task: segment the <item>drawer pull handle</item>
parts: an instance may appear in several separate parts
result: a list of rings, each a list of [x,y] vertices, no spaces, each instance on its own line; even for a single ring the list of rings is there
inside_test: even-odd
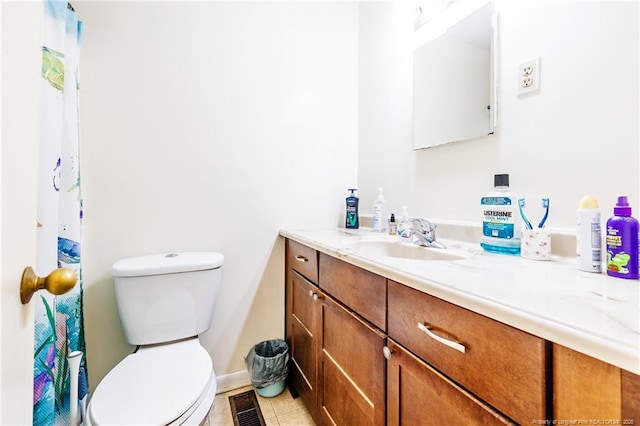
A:
[[[314,301],[318,301],[320,298],[320,296],[312,290],[309,291],[309,296],[313,298]]]
[[[308,262],[308,259],[306,257],[299,255],[295,256],[296,260],[302,263],[304,263]]]
[[[455,341],[448,340],[437,335],[430,330],[429,327],[421,323],[418,323],[418,329],[424,332],[430,337],[435,340],[441,343],[462,353],[465,353],[465,346]]]

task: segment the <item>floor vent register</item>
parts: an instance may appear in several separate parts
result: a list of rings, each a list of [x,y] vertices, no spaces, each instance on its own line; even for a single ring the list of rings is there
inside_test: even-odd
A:
[[[234,426],[266,426],[264,419],[259,406],[256,394],[254,390],[245,392],[229,397]]]

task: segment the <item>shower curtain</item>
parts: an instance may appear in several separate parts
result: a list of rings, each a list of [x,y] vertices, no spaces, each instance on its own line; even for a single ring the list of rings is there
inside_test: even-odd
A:
[[[41,138],[39,152],[38,210],[36,271],[39,276],[45,276],[58,267],[67,267],[75,272],[79,280],[68,294],[53,296],[45,291],[35,294],[35,319],[33,423],[37,425],[69,424],[70,398],[69,392],[70,378],[67,355],[73,351],[85,351],[83,324],[82,277],[80,252],[82,205],[80,189],[78,111],[78,73],[79,49],[82,25],[73,9],[66,1],[43,0],[44,17],[41,80]],[[78,379],[78,397],[81,414],[88,390],[86,362],[83,356]]]

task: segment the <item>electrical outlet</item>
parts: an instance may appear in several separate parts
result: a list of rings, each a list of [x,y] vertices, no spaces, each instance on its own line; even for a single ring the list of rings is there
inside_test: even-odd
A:
[[[521,95],[540,90],[540,57],[536,57],[519,65],[518,70],[518,81],[517,94]]]

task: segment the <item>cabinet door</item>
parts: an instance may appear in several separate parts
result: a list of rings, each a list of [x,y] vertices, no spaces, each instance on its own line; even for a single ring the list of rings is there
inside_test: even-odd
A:
[[[388,345],[391,355],[388,362],[388,391],[387,400],[388,426],[402,425],[406,426],[423,425],[481,425],[514,424],[489,406],[476,398],[450,380],[391,340]]]
[[[560,345],[554,344],[553,349],[553,387],[554,417],[558,419],[603,420],[617,421],[621,424],[640,424],[640,376],[623,370],[617,367]]]
[[[382,353],[385,342],[385,336],[351,313],[327,296],[322,303],[321,325],[322,333],[321,375],[319,402],[323,424],[347,426],[368,425],[385,425],[386,363]]]
[[[622,409],[623,423],[629,424],[640,425],[640,376],[624,370],[621,371],[622,387]]]
[[[317,416],[316,408],[317,404],[318,368],[318,347],[319,341],[317,336],[320,301],[322,296],[317,287],[312,284],[296,272],[290,269],[287,272],[287,328],[287,339],[289,347],[292,367],[289,376],[290,383],[309,409],[313,417]]]

